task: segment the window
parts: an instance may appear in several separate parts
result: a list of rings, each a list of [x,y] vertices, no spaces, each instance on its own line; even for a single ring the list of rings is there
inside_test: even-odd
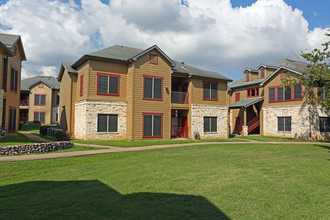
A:
[[[326,98],[326,94],[328,94],[324,91],[323,90],[324,87],[322,86],[318,86],[318,95],[321,100],[324,100]]]
[[[320,117],[320,132],[330,132],[330,117]]]
[[[278,117],[278,131],[291,131],[291,117]]]
[[[44,84],[42,83],[41,82],[38,86],[38,88],[44,88]]]
[[[18,82],[18,71],[13,68],[11,68],[11,83],[10,85],[11,91],[17,92]]]
[[[56,113],[55,116],[55,121],[58,122],[58,113]]]
[[[83,83],[84,75],[81,75],[80,78],[80,96],[83,96]]]
[[[252,89],[247,89],[247,96],[248,98],[253,97],[258,97],[259,95],[259,88],[250,88]]]
[[[8,131],[11,132],[15,132],[16,128],[16,108],[11,108],[10,106],[9,111],[9,122]]]
[[[245,74],[245,81],[249,81],[250,72],[248,71],[246,71]]]
[[[42,94],[35,94],[35,102],[34,104],[38,106],[44,106],[45,104],[46,95]]]
[[[157,100],[161,101],[162,99],[162,89],[163,77],[148,76],[144,75],[144,99],[149,100]]]
[[[260,70],[260,79],[265,78],[265,70],[266,69],[262,68]]]
[[[204,100],[208,100],[217,101],[218,99],[218,91],[217,93],[218,84],[214,82],[203,82],[203,98]]]
[[[145,113],[143,113],[143,137],[146,138],[161,138],[162,136],[162,115],[164,114]]]
[[[158,64],[158,55],[152,54],[150,54],[150,61],[149,59],[150,63],[151,64]]]
[[[290,101],[294,101],[301,100],[302,98],[302,88],[300,84],[290,87],[286,86],[281,87],[281,86],[270,87],[269,90],[269,102],[275,102]]]
[[[45,112],[34,112],[34,121],[37,121],[41,123],[45,123]]]
[[[3,64],[3,83],[2,87],[4,90],[5,93],[7,90],[7,76],[8,72],[7,74],[8,70],[8,60],[5,58],[4,57]]]
[[[56,105],[59,105],[60,100],[60,96],[58,95],[57,94]]]
[[[204,132],[217,132],[217,117],[204,117]]]
[[[98,121],[97,132],[117,132],[118,130],[118,115],[114,114],[98,114]]]
[[[241,101],[240,100],[240,93],[238,92],[236,93],[235,94],[235,102]]]
[[[110,95],[119,96],[119,80],[120,76],[118,75],[109,74],[101,73],[97,73],[98,77],[98,83],[97,94],[102,95]]]

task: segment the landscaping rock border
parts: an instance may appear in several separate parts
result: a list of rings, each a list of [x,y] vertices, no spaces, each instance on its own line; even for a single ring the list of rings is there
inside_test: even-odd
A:
[[[40,153],[44,153],[67,149],[74,147],[74,144],[70,142],[66,141],[61,142],[38,143],[34,144],[16,145],[0,147],[0,155],[12,155],[23,154]]]

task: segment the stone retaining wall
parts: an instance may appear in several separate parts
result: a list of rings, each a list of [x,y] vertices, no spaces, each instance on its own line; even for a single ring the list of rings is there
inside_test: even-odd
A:
[[[12,155],[23,154],[40,153],[44,153],[61,150],[66,149],[68,149],[74,147],[74,144],[70,142],[50,142],[48,143],[26,144],[24,145],[16,145],[10,146],[0,147],[0,155]]]
[[[75,103],[75,132],[74,137],[85,140],[91,140],[126,139],[127,119],[127,102],[101,101],[84,100]],[[98,114],[118,114],[118,132],[97,132],[97,126]]]
[[[192,139],[194,136],[194,132],[199,132],[201,138],[209,139],[214,138],[228,138],[228,125],[227,120],[228,108],[227,106],[205,105],[201,105],[193,104],[191,110],[192,111],[191,116],[191,135]],[[217,132],[204,132],[204,116],[212,116],[217,117]]]

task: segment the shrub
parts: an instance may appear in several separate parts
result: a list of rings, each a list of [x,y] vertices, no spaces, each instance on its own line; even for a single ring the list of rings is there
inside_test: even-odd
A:
[[[57,131],[55,134],[56,141],[70,141],[71,136],[69,132],[61,131]]]
[[[21,130],[23,126],[23,124],[25,123],[21,122],[19,124],[19,130]]]
[[[54,126],[48,125],[43,125],[45,126],[41,126],[39,129],[39,131],[40,135],[44,135],[43,136],[47,135],[47,128],[51,127],[55,127]]]

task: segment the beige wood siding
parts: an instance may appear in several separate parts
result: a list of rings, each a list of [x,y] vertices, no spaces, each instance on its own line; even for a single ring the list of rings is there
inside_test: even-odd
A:
[[[52,106],[53,98],[52,93],[52,89],[42,83],[39,83],[35,85],[30,89],[29,100],[29,121],[34,121],[34,112],[44,112],[45,114],[45,120],[44,124],[51,124]],[[36,95],[39,94],[45,95],[45,105],[43,106],[39,105],[35,105],[35,95]],[[40,89],[39,85],[43,86]]]

